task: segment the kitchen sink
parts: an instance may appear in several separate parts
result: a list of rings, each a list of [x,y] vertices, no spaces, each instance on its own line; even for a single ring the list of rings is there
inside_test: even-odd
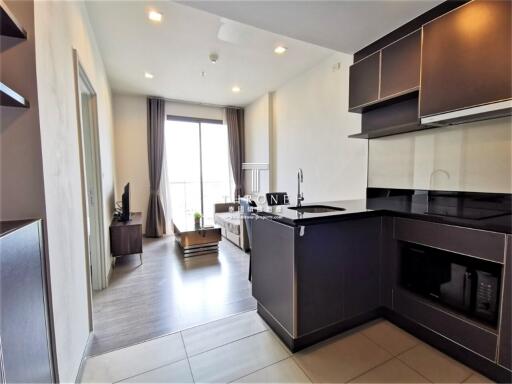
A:
[[[307,206],[293,207],[287,207],[290,209],[298,211],[296,212],[305,213],[324,213],[338,211],[343,211],[346,209],[344,208],[336,207],[321,205],[305,205]]]

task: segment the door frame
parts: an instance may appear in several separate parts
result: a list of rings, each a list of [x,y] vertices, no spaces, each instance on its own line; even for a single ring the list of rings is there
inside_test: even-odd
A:
[[[85,266],[88,295],[89,331],[93,331],[92,306],[92,295],[93,285],[90,267],[95,268],[93,263],[97,263],[96,267],[99,280],[99,289],[107,288],[107,281],[105,259],[105,244],[103,212],[102,208],[103,200],[103,193],[101,173],[102,166],[101,164],[97,106],[97,95],[88,76],[81,63],[77,50],[73,48],[73,57],[77,120],[81,181],[82,203],[84,240],[85,249],[84,262]],[[88,224],[89,210],[85,159],[84,136],[84,128],[82,125],[82,108],[81,101],[80,82],[84,82],[83,83],[91,94],[91,131],[94,172],[94,179],[97,196],[96,211],[98,219],[98,228],[99,254],[96,260],[91,260],[89,242]]]

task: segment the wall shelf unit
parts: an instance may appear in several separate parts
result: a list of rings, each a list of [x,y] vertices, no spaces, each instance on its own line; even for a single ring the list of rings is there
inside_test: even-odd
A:
[[[19,94],[15,91],[4,84],[4,83],[0,82],[0,105],[3,106],[14,107],[25,108],[29,108],[29,102],[26,98]]]
[[[0,0],[0,34],[3,36],[26,39],[27,33],[10,10],[3,0]]]

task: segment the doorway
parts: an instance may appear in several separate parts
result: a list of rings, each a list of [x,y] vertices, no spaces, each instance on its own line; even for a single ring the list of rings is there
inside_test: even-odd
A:
[[[104,231],[102,201],[101,162],[100,158],[96,93],[79,59],[76,51],[74,50],[75,77],[78,129],[78,138],[81,172],[82,206],[84,221],[84,238],[86,251],[85,260],[85,266],[87,273],[89,316],[90,330],[92,330],[92,290],[100,290],[107,287]]]

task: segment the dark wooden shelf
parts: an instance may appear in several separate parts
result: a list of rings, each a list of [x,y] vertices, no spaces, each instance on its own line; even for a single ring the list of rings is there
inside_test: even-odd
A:
[[[419,93],[419,87],[414,87],[404,91],[391,95],[379,99],[369,103],[350,108],[349,107],[349,112],[359,113],[363,113],[373,109],[382,107],[391,103],[394,103],[400,100],[407,99],[413,97]]]
[[[0,82],[0,105],[3,106],[15,107],[24,108],[29,108],[29,104],[28,100],[4,84],[4,83]]]
[[[378,129],[368,131],[357,134],[350,135],[349,138],[370,139],[389,136],[410,132],[417,131],[434,128],[430,126],[421,126],[418,121],[417,123],[411,123],[394,126]]]
[[[3,36],[26,39],[27,35],[26,31],[24,29],[7,6],[3,0],[0,0],[0,34]]]

